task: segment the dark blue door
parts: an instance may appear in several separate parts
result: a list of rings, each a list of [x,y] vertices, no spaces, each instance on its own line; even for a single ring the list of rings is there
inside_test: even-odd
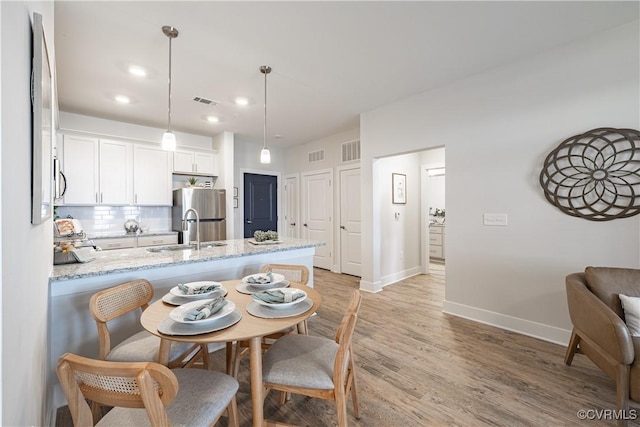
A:
[[[275,176],[244,173],[244,238],[253,237],[255,231],[259,230],[266,231],[268,230],[277,231],[277,177]]]

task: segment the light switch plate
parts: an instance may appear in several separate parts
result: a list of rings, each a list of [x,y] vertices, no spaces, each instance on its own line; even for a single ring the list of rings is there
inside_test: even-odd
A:
[[[486,226],[507,226],[507,213],[484,213],[483,216],[483,224]]]

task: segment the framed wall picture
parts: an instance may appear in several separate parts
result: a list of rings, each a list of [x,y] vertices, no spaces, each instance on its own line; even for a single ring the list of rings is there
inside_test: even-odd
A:
[[[406,204],[406,174],[392,173],[392,204]]]

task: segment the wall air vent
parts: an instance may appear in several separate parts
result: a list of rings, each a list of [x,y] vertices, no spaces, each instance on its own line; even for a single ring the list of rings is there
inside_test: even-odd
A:
[[[202,97],[195,96],[193,100],[197,102],[202,103],[206,105],[216,106],[219,102],[214,100],[209,99]]]
[[[354,141],[349,141],[342,144],[342,163],[351,161],[360,160],[360,140],[352,140]]]
[[[308,153],[308,162],[311,163],[322,161],[324,160],[324,150],[319,150],[317,151]]]

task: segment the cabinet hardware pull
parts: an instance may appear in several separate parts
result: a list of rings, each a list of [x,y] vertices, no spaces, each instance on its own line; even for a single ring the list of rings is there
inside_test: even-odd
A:
[[[101,191],[100,196],[100,203],[103,203],[103,194]]]
[[[98,202],[98,194],[96,191],[95,196],[95,201],[97,205]]]

